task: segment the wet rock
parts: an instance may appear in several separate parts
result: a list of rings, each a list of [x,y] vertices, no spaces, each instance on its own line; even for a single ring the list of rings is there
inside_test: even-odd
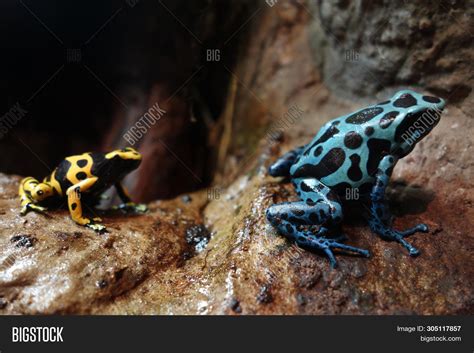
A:
[[[273,301],[273,297],[272,297],[270,288],[268,285],[264,285],[260,287],[260,291],[257,297],[257,301],[262,304],[267,304],[272,302]]]
[[[163,268],[176,268],[182,255],[188,247],[180,233],[184,234],[186,228],[183,223],[191,220],[202,223],[198,212],[190,211],[186,214],[177,211],[179,200],[175,200],[169,205],[152,206],[155,210],[155,215],[129,216],[114,212],[106,212],[103,217],[110,233],[100,235],[88,229],[79,226],[72,221],[67,210],[51,210],[45,215],[30,212],[24,217],[20,216],[17,192],[19,178],[1,175],[0,187],[4,196],[0,200],[2,207],[6,206],[6,212],[0,220],[0,297],[9,304],[3,309],[10,313],[82,313],[101,312],[105,304],[112,303],[115,298],[129,292]],[[167,216],[157,217],[164,209]],[[18,234],[11,237],[13,230]]]
[[[205,249],[209,241],[211,235],[209,231],[205,226],[201,224],[202,225],[195,225],[190,227],[186,229],[185,235],[185,239],[187,243],[194,246],[196,252],[200,252]]]
[[[297,303],[302,306],[303,306],[307,304],[307,300],[305,296],[301,294],[297,294]]]
[[[35,243],[37,240],[36,238],[30,235],[14,235],[10,240],[11,242],[15,244],[16,247],[21,247],[28,248],[33,247]]]
[[[240,307],[240,303],[237,299],[233,298],[230,304],[230,307],[233,312],[238,313],[242,313],[242,308]]]
[[[96,284],[98,288],[102,289],[106,287],[107,287],[108,283],[106,280],[101,280],[96,283]]]
[[[77,239],[81,237],[83,235],[82,232],[76,231],[72,233],[68,233],[59,231],[55,233],[55,236],[64,241],[70,240],[73,239]]]
[[[190,203],[192,200],[191,196],[190,196],[186,194],[187,195],[183,195],[182,197],[182,201],[185,203]]]
[[[354,261],[352,271],[353,276],[356,278],[360,278],[364,276],[367,272],[367,268],[365,263],[362,261]]]

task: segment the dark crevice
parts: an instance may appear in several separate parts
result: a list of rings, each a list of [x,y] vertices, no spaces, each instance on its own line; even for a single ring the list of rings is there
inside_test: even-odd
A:
[[[141,167],[127,182],[139,199],[146,201],[157,198],[168,198],[203,187],[212,180],[214,161],[213,146],[208,143],[209,130],[221,114],[226,101],[229,75],[225,67],[234,67],[240,43],[244,42],[247,32],[245,28],[235,33],[246,20],[253,6],[250,1],[232,2],[206,0],[190,1],[137,1],[119,2],[110,0],[99,3],[88,1],[73,5],[57,1],[47,5],[25,0],[25,4],[48,28],[43,27],[21,3],[0,5],[1,21],[9,26],[9,34],[5,39],[4,50],[9,50],[15,55],[1,55],[2,73],[0,111],[2,115],[18,105],[27,113],[0,139],[0,150],[9,152],[0,154],[1,171],[5,173],[43,177],[66,156],[93,150],[108,150],[128,144],[124,134],[156,103],[168,113],[135,142],[145,157]]]

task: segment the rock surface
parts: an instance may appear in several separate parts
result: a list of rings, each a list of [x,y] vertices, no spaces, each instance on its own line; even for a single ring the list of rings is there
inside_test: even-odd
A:
[[[314,56],[320,65],[326,84],[341,95],[355,97],[372,95],[394,85],[413,85],[425,87],[438,94],[450,95],[451,101],[463,100],[470,93],[472,87],[466,78],[472,78],[472,41],[474,29],[472,0],[441,1],[425,4],[400,0],[394,1],[388,0],[377,2],[357,0],[355,1],[307,2],[312,14],[311,23],[311,41],[313,45]]]
[[[20,218],[16,193],[19,180],[16,176],[0,175],[0,309],[2,313],[183,314],[455,314],[474,312],[474,269],[473,264],[474,228],[473,147],[472,92],[450,100],[449,93],[441,94],[449,102],[439,126],[395,169],[390,195],[392,206],[399,217],[395,224],[400,230],[422,221],[430,226],[431,233],[414,235],[410,239],[423,253],[417,258],[410,258],[400,245],[381,240],[358,220],[347,222],[344,227],[348,244],[369,249],[373,257],[368,259],[338,254],[339,268],[331,271],[326,257],[299,249],[280,236],[265,222],[265,208],[274,203],[294,199],[296,195],[290,185],[267,175],[266,168],[279,155],[308,141],[326,120],[354,110],[381,97],[364,98],[374,87],[357,94],[359,100],[344,100],[339,92],[345,80],[328,82],[324,72],[320,74],[314,60],[314,10],[304,1],[281,1],[271,8],[262,3],[244,51],[242,59],[233,70],[235,91],[230,90],[228,104],[233,103],[234,110],[222,118],[230,120],[225,129],[232,137],[215,185],[202,191],[168,201],[151,202],[148,215],[128,216],[107,213],[102,217],[110,232],[104,236],[76,226],[65,211],[51,211],[48,217],[32,213]],[[403,82],[394,69],[396,84],[386,87],[389,96]],[[421,87],[407,87],[429,92],[428,84],[420,80]],[[351,21],[357,22],[362,13],[354,12]],[[464,85],[472,87],[472,79],[466,75]],[[321,51],[322,60],[336,60]],[[463,75],[462,67],[451,76]],[[472,56],[472,46],[464,49]],[[437,68],[428,72],[434,76]],[[354,86],[347,85],[354,94]]]

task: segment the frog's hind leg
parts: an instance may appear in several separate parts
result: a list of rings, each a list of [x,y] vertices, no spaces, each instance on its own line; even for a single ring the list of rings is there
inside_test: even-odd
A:
[[[119,196],[123,203],[117,206],[112,207],[112,209],[116,210],[120,210],[126,213],[131,212],[140,213],[144,213],[148,211],[148,207],[144,204],[137,204],[133,202],[132,202],[131,198],[128,192],[123,185],[119,182],[115,184],[115,187]]]
[[[288,152],[281,157],[274,163],[269,167],[269,174],[274,177],[278,177],[280,176],[284,177],[289,176],[291,167],[304,150],[305,146],[302,146]]]
[[[342,208],[335,194],[325,185],[315,179],[299,179],[295,179],[294,183],[297,191],[303,201],[287,203],[276,204],[270,207],[267,211],[267,218],[271,224],[277,228],[279,233],[291,240],[295,241],[299,246],[313,250],[316,249],[324,251],[329,258],[332,267],[336,267],[336,259],[331,249],[339,249],[353,252],[369,257],[369,251],[340,243],[340,238],[335,239],[326,237],[330,228],[337,227],[342,220]],[[319,225],[320,227],[316,233],[310,231],[298,229],[305,225]]]

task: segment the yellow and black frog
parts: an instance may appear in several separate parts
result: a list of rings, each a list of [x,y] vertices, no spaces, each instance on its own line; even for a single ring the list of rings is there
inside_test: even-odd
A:
[[[41,182],[32,177],[25,178],[20,182],[19,195],[21,199],[21,215],[25,215],[28,211],[45,212],[48,207],[58,207],[66,197],[71,217],[76,223],[90,228],[100,233],[106,231],[106,227],[99,223],[102,219],[98,218],[89,219],[83,216],[82,201],[86,204],[96,206],[100,201],[101,195],[105,190],[114,185],[123,204],[114,207],[125,212],[132,212],[143,213],[147,211],[146,205],[133,203],[128,194],[121,184],[121,180],[129,173],[137,168],[141,162],[142,156],[134,149],[129,147],[106,153],[86,153],[65,158],[52,173]]]

